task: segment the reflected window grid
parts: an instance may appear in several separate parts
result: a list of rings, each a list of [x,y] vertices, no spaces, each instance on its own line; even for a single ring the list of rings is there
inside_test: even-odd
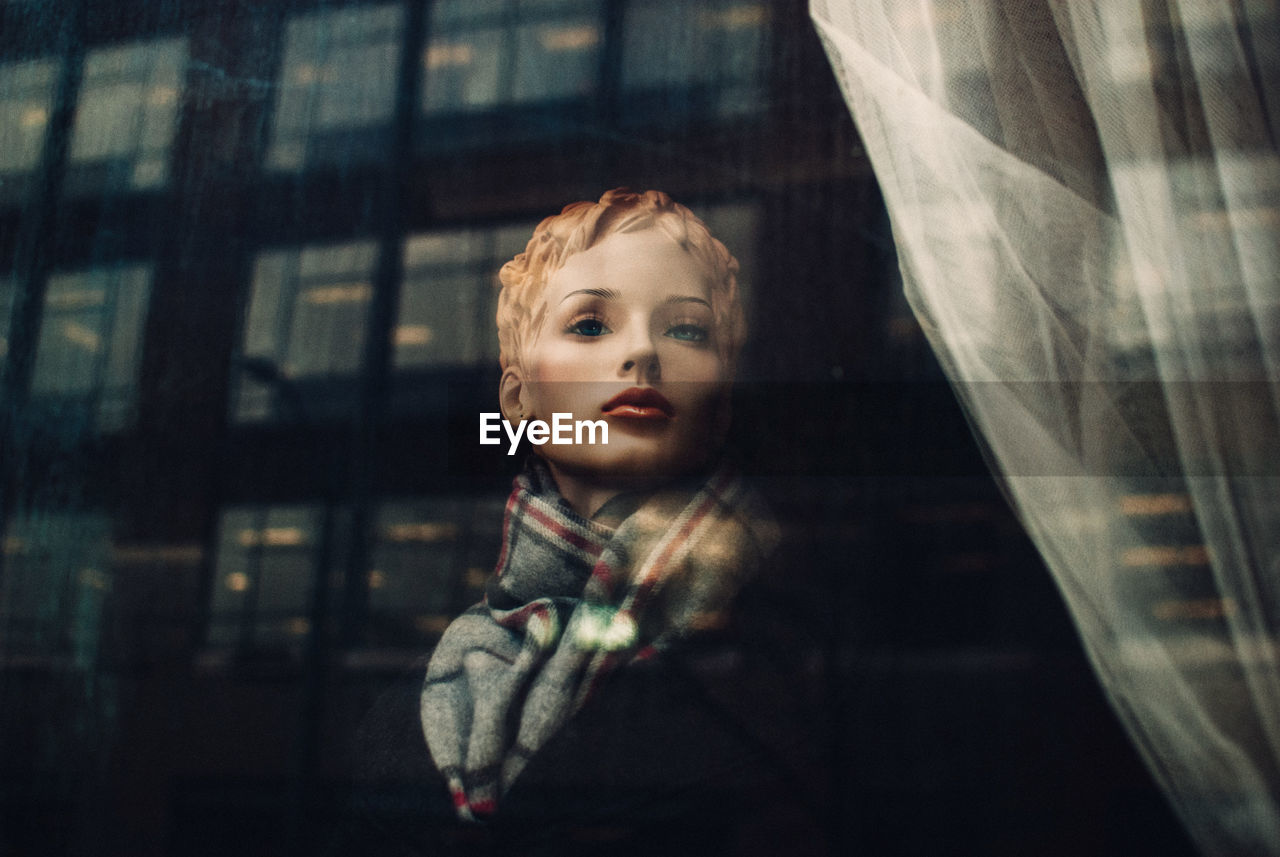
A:
[[[270,379],[242,372],[235,408],[236,418],[242,421],[266,419],[278,414],[302,420],[309,418],[303,398],[308,381],[355,377],[361,370],[369,311],[373,291],[372,278],[377,256],[377,243],[367,241],[267,252],[258,256],[248,316],[243,335],[242,356],[263,365]]]
[[[310,630],[308,604],[315,579],[316,549],[319,539],[320,509],[312,506],[241,507],[229,509],[221,515],[207,643],[214,648],[289,648],[298,646]]]
[[[86,59],[70,148],[71,165],[83,168],[79,175],[72,173],[73,184],[97,184],[91,176],[101,169],[130,187],[144,189],[162,186],[169,178],[168,156],[176,125],[182,83],[187,61],[186,39],[166,39],[90,51]]]
[[[61,512],[23,515],[10,520],[0,544],[3,555],[4,574],[0,576],[0,648],[6,656],[71,654],[79,661],[91,660],[96,655],[103,604],[112,586],[110,548],[110,520],[106,515],[94,512]]]
[[[673,0],[653,0],[642,3],[633,2],[627,5],[621,81],[624,90],[634,92],[652,91],[694,92],[694,101],[687,105],[724,117],[758,110],[762,101],[770,15],[767,3],[729,0],[694,5]]]
[[[412,647],[439,635],[454,617],[482,596],[484,586],[501,542],[501,526],[504,504],[492,498],[443,497],[388,501],[380,505],[376,514],[372,556],[368,576],[370,641],[375,647],[403,645]]]
[[[1233,377],[1249,362],[1246,344],[1253,341],[1260,320],[1265,331],[1280,327],[1280,300],[1268,299],[1264,272],[1273,269],[1277,251],[1270,239],[1280,211],[1274,200],[1280,197],[1280,179],[1266,169],[1267,158],[1247,151],[1229,153],[1213,159],[1189,154],[1173,160],[1141,159],[1115,167],[1116,182],[1121,186],[1169,194],[1186,213],[1177,224],[1183,240],[1183,268],[1174,277],[1157,261],[1120,255],[1113,271],[1115,294],[1107,333],[1123,374],[1130,379],[1156,378],[1159,357],[1171,348],[1175,353],[1188,347],[1188,340],[1175,339],[1173,321],[1181,318],[1193,322],[1180,328],[1181,336],[1196,335],[1199,354],[1224,377]],[[1259,288],[1233,289],[1221,285],[1221,272],[1204,261],[1217,258],[1224,242],[1230,242]],[[1244,189],[1250,196],[1235,199],[1230,217],[1219,189],[1220,176],[1227,176],[1233,186]],[[1272,181],[1241,182],[1236,176],[1270,176]]]
[[[58,63],[51,58],[0,64],[0,201],[16,202],[23,193],[24,183],[15,180],[18,174],[30,172],[37,167],[43,148],[47,125],[51,115],[57,80]]]
[[[1239,606],[1231,599],[1218,597],[1211,575],[1211,561],[1186,484],[1180,478],[1133,480],[1130,493],[1120,496],[1118,513],[1104,516],[1110,532],[1115,572],[1115,602],[1130,611],[1124,642],[1181,637],[1203,641],[1213,637],[1227,638],[1226,621]]]
[[[359,131],[384,126],[393,115],[403,28],[403,9],[399,6],[386,5],[362,9],[347,9],[295,17],[287,26],[283,65],[276,100],[272,141],[267,156],[268,167],[278,170],[300,170],[310,162],[348,159],[360,150]],[[370,145],[369,156],[377,156],[385,137],[375,132],[366,140]]]
[[[372,547],[366,579],[368,598],[370,641],[375,647],[417,646],[442,632],[452,618],[480,598],[500,542],[504,504],[499,499],[464,497],[407,498],[380,503],[374,516]],[[318,505],[232,507],[220,516],[213,590],[210,594],[210,623],[205,643],[212,648],[296,652],[310,629],[309,604],[315,581],[323,513]]]
[[[151,283],[151,266],[134,265],[51,275],[47,285],[31,385],[32,396],[47,401],[77,402],[93,411],[97,425],[102,430],[118,430],[128,423],[135,399],[142,338]],[[12,300],[0,293],[0,311],[6,315]]]
[[[453,366],[485,366],[497,363],[498,353],[495,321],[497,301],[497,270],[518,252],[522,251],[535,223],[484,230],[465,230],[422,234],[410,237],[404,244],[404,275],[396,326],[393,332],[394,368],[398,371]]]
[[[553,2],[473,2],[469,0],[443,0],[432,6],[429,41],[422,59],[426,74],[422,106],[426,114],[475,111],[496,106],[592,96],[597,89],[603,36],[603,3],[598,0],[560,0]]]

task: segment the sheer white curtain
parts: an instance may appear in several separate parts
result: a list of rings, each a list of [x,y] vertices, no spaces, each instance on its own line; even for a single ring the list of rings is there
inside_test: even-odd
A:
[[[1275,0],[811,0],[811,11],[887,199],[907,295],[969,412],[999,478],[1059,583],[1101,681],[1158,779],[1206,855],[1280,855],[1280,284],[1280,11]]]

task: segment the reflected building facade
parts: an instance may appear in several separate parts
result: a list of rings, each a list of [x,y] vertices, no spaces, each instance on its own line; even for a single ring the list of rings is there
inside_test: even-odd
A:
[[[836,723],[830,748],[831,847],[914,855],[912,806],[934,804],[924,828],[1023,844],[1066,834],[1063,854],[1116,843],[1120,827],[1037,815],[1039,798],[1065,793],[1088,814],[1112,798],[1164,816],[1131,756],[1104,790],[1091,769],[1056,761],[1059,782],[1026,789],[1022,780],[1047,759],[995,740],[967,740],[1003,717],[1019,739],[1096,748],[1076,722],[1093,720],[1124,751],[1046,576],[992,483],[899,291],[888,224],[855,132],[799,0],[428,0],[424,2],[61,2],[0,4],[0,532],[0,771],[1,851],[158,854],[307,852],[341,805],[351,734],[376,693],[430,650],[451,618],[479,599],[497,553],[513,459],[475,443],[477,414],[492,408],[498,386],[495,276],[544,215],[618,185],[664,189],[693,208],[740,259],[751,330],[731,443],[810,565],[796,589],[809,621],[811,668],[826,691],[821,715]],[[1075,692],[1075,705],[1030,721],[1016,715]],[[1068,677],[1051,689],[1036,677],[1049,667]],[[991,806],[1025,820],[1011,834]]]

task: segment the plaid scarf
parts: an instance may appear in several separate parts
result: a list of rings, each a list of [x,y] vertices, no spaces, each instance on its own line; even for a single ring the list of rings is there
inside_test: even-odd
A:
[[[561,499],[545,466],[537,461],[516,480],[506,507],[502,549],[484,599],[449,625],[430,660],[421,699],[421,725],[433,759],[447,781],[459,816],[467,820],[489,815],[533,755],[580,708],[607,674],[629,662],[650,658],[689,635],[725,625],[733,595],[777,542],[777,528],[755,495],[725,467],[703,482],[668,487],[642,498],[614,498],[601,512],[629,503],[637,507],[614,528],[581,518]]]

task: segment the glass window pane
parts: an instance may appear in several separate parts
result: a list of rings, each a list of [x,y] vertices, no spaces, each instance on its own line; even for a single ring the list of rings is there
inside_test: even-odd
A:
[[[122,427],[135,396],[140,347],[150,289],[151,267],[137,265],[117,268],[107,268],[53,275],[47,285],[32,381],[33,395],[77,398],[95,410],[100,428],[111,429]]]
[[[685,103],[690,107],[708,108],[723,115],[759,108],[769,19],[767,4],[759,2],[736,2],[729,0],[704,4],[687,4],[669,0],[655,0],[628,5],[622,76],[623,88],[633,90],[709,87],[713,89]]]
[[[452,26],[469,24],[478,21],[500,19],[512,6],[511,0],[440,0],[432,4],[432,32]]]
[[[130,388],[134,383],[140,358],[142,334],[150,289],[150,269],[135,265],[122,271],[116,285],[114,316],[115,322],[112,326],[104,383],[107,390],[122,390]]]
[[[362,364],[369,308],[373,295],[372,278],[377,256],[377,244],[371,241],[268,251],[258,256],[249,309],[242,334],[241,356],[253,362],[245,367],[235,399],[237,420],[252,420],[267,417],[274,410],[294,418],[311,418],[306,390],[311,381],[356,376]]]
[[[395,361],[397,366],[475,363],[479,357],[476,326],[477,303],[481,298],[475,276],[464,273],[454,274],[442,273],[406,282],[402,297],[399,322],[395,332]]]
[[[6,654],[46,654],[69,650],[87,656],[97,645],[103,601],[111,586],[110,521],[105,515],[91,512],[57,512],[24,515],[11,519],[3,537],[4,574],[0,576],[0,626],[3,630]]]
[[[73,160],[82,161],[128,155],[138,143],[140,132],[141,106],[145,89],[141,83],[105,83],[97,86],[82,99],[76,122],[76,132],[73,137],[71,155]]]
[[[300,287],[295,306],[283,368],[289,376],[298,377],[321,375],[354,375],[359,368],[362,358],[368,305],[372,295],[372,286],[367,282],[342,282],[338,283],[310,284]]]
[[[360,9],[347,9],[297,17],[288,24],[282,73],[275,106],[272,141],[266,161],[276,169],[301,169],[306,163],[329,160],[332,153],[349,159],[356,144],[355,134],[368,133],[379,135],[393,113],[401,47],[402,11],[400,6],[382,6]]]
[[[383,506],[378,516],[374,569],[370,579],[370,607],[375,611],[398,611],[412,613],[448,613],[453,610],[457,584],[463,571],[460,565],[470,509],[459,501],[437,500],[414,503],[390,503]]]
[[[245,327],[243,352],[245,356],[262,357],[274,359],[276,351],[276,343],[280,337],[279,320],[282,310],[281,292],[291,260],[289,253],[266,253],[259,256],[256,262],[248,320]]]
[[[535,24],[522,26],[517,30],[516,47],[516,68],[513,100],[520,102],[589,95],[594,91],[599,71],[599,52],[603,38],[602,28],[597,19],[577,18],[551,24]]]
[[[599,79],[599,58],[603,40],[602,5],[598,0],[559,0],[540,2],[470,4],[459,0],[445,1],[433,5],[429,41],[423,59],[426,74],[423,106],[427,113],[471,110],[511,103],[524,103],[591,95]]]
[[[497,339],[495,323],[498,269],[524,247],[535,223],[497,228],[431,233],[411,237],[404,246],[404,274],[396,327],[393,332],[394,364],[397,369],[471,365],[493,366],[497,359]]]
[[[374,529],[374,543],[368,580],[371,641],[376,645],[420,645],[424,637],[438,636],[453,617],[482,596],[485,582],[491,570],[500,542],[504,504],[499,498],[439,497],[385,502],[379,508]]]
[[[42,59],[21,62],[0,64],[0,175],[27,172],[34,170],[39,161],[47,124],[51,113],[56,81],[56,64],[53,60]],[[5,191],[11,180],[0,182],[0,194],[13,200]]]
[[[83,169],[91,166],[106,167],[111,175],[119,175],[122,183],[139,189],[163,184],[168,179],[168,151],[174,134],[187,55],[186,39],[166,39],[93,50],[87,56],[71,141],[70,153],[72,164],[83,168],[72,174],[72,190],[82,190],[94,183],[94,172]]]
[[[65,274],[51,278],[47,290],[35,380],[36,390],[51,389],[56,385],[73,390],[87,389],[90,380],[77,372],[70,377],[49,367],[50,362],[75,365],[84,352],[97,353],[100,349],[97,320],[92,317],[100,313],[106,302],[105,288],[100,284],[89,283],[85,274]],[[84,329],[83,321],[91,319],[88,332],[75,336],[76,329]],[[65,320],[77,321],[73,326],[64,325]]]
[[[427,112],[443,112],[490,106],[500,102],[500,77],[503,43],[503,31],[496,29],[477,29],[462,34],[442,33],[435,35],[427,48],[424,63],[426,67],[426,79],[424,87],[424,105]]]
[[[245,642],[256,646],[298,642],[308,631],[306,615],[315,577],[315,550],[320,522],[320,511],[313,506],[230,508],[221,515],[212,597],[212,614],[207,642],[217,647]],[[247,631],[251,639],[242,639]]]

